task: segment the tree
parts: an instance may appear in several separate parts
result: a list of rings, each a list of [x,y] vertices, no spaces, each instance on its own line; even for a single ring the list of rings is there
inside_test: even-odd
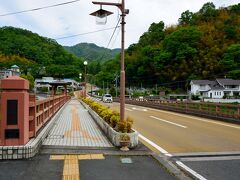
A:
[[[151,45],[160,44],[160,43],[164,38],[164,23],[165,22],[161,21],[158,23],[152,23],[148,30],[148,32],[146,32],[140,37],[139,44],[142,46]]]
[[[212,17],[216,15],[215,5],[211,2],[207,2],[209,3],[205,3],[202,8],[201,8],[199,12],[204,16],[207,17]]]
[[[190,25],[192,22],[194,14],[188,10],[184,12],[181,14],[181,16],[178,21],[180,25],[186,26],[184,25]]]
[[[29,72],[26,76],[26,74],[22,74],[19,76],[29,81],[29,87],[30,91],[32,91],[34,87],[34,78]]]
[[[223,68],[227,70],[239,70],[240,68],[240,44],[234,44],[230,46],[229,47],[225,53],[224,54],[223,58],[220,62],[221,65],[223,65]]]

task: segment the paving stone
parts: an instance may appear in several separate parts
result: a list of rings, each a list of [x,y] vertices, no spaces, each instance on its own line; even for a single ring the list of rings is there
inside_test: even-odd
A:
[[[87,111],[84,108],[77,100],[71,100],[69,104],[65,108],[53,127],[47,138],[44,140],[43,145],[64,146],[74,146],[85,147],[83,146],[92,147],[112,147],[112,145],[101,131]]]

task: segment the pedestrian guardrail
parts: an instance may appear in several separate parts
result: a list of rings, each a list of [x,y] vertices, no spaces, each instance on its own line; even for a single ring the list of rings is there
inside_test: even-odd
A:
[[[36,96],[35,94],[31,94],[29,100],[30,100],[29,107],[29,134],[30,138],[36,136],[41,128],[45,125],[58,110],[70,99],[70,96],[63,95],[53,96],[47,98],[43,100],[36,100]]]

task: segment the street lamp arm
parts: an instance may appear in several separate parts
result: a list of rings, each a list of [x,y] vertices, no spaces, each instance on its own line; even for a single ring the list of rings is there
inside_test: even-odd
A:
[[[117,3],[103,2],[98,2],[94,1],[91,3],[95,4],[102,5],[117,6],[122,12],[124,12],[123,5],[121,3]]]

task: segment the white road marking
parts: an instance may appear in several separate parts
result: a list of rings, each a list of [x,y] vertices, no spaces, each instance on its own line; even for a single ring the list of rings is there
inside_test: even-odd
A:
[[[240,160],[240,156],[225,156],[223,157],[201,157],[185,158],[181,158],[181,161],[220,161],[235,160]]]
[[[171,157],[172,155],[162,148],[150,140],[139,133],[138,137],[139,135],[139,139],[140,138],[147,142],[149,144],[153,147],[155,148],[163,154],[167,156]]]
[[[201,175],[196,172],[181,162],[180,161],[176,161],[177,164],[184,169],[193,175],[200,180],[208,180],[205,178]]]
[[[147,109],[150,110],[166,113],[176,115],[182,117],[194,119],[196,120],[205,122],[219,125],[233,128],[238,129],[240,129],[240,126],[229,125],[225,123],[216,122],[215,120],[211,121],[212,120],[208,120],[201,118],[195,117],[188,115],[184,115],[176,113],[166,111],[150,108]],[[129,105],[132,106],[134,105]]]
[[[141,108],[132,107],[133,110],[142,111],[147,112],[145,111],[149,111],[148,110],[144,108],[145,109]]]
[[[133,110],[126,108],[124,109],[128,111],[133,111]]]
[[[179,125],[181,124],[174,123],[170,121],[169,121],[159,118],[152,116],[150,116],[150,117],[160,121],[162,121],[176,126],[184,128],[187,128],[187,126]]]

